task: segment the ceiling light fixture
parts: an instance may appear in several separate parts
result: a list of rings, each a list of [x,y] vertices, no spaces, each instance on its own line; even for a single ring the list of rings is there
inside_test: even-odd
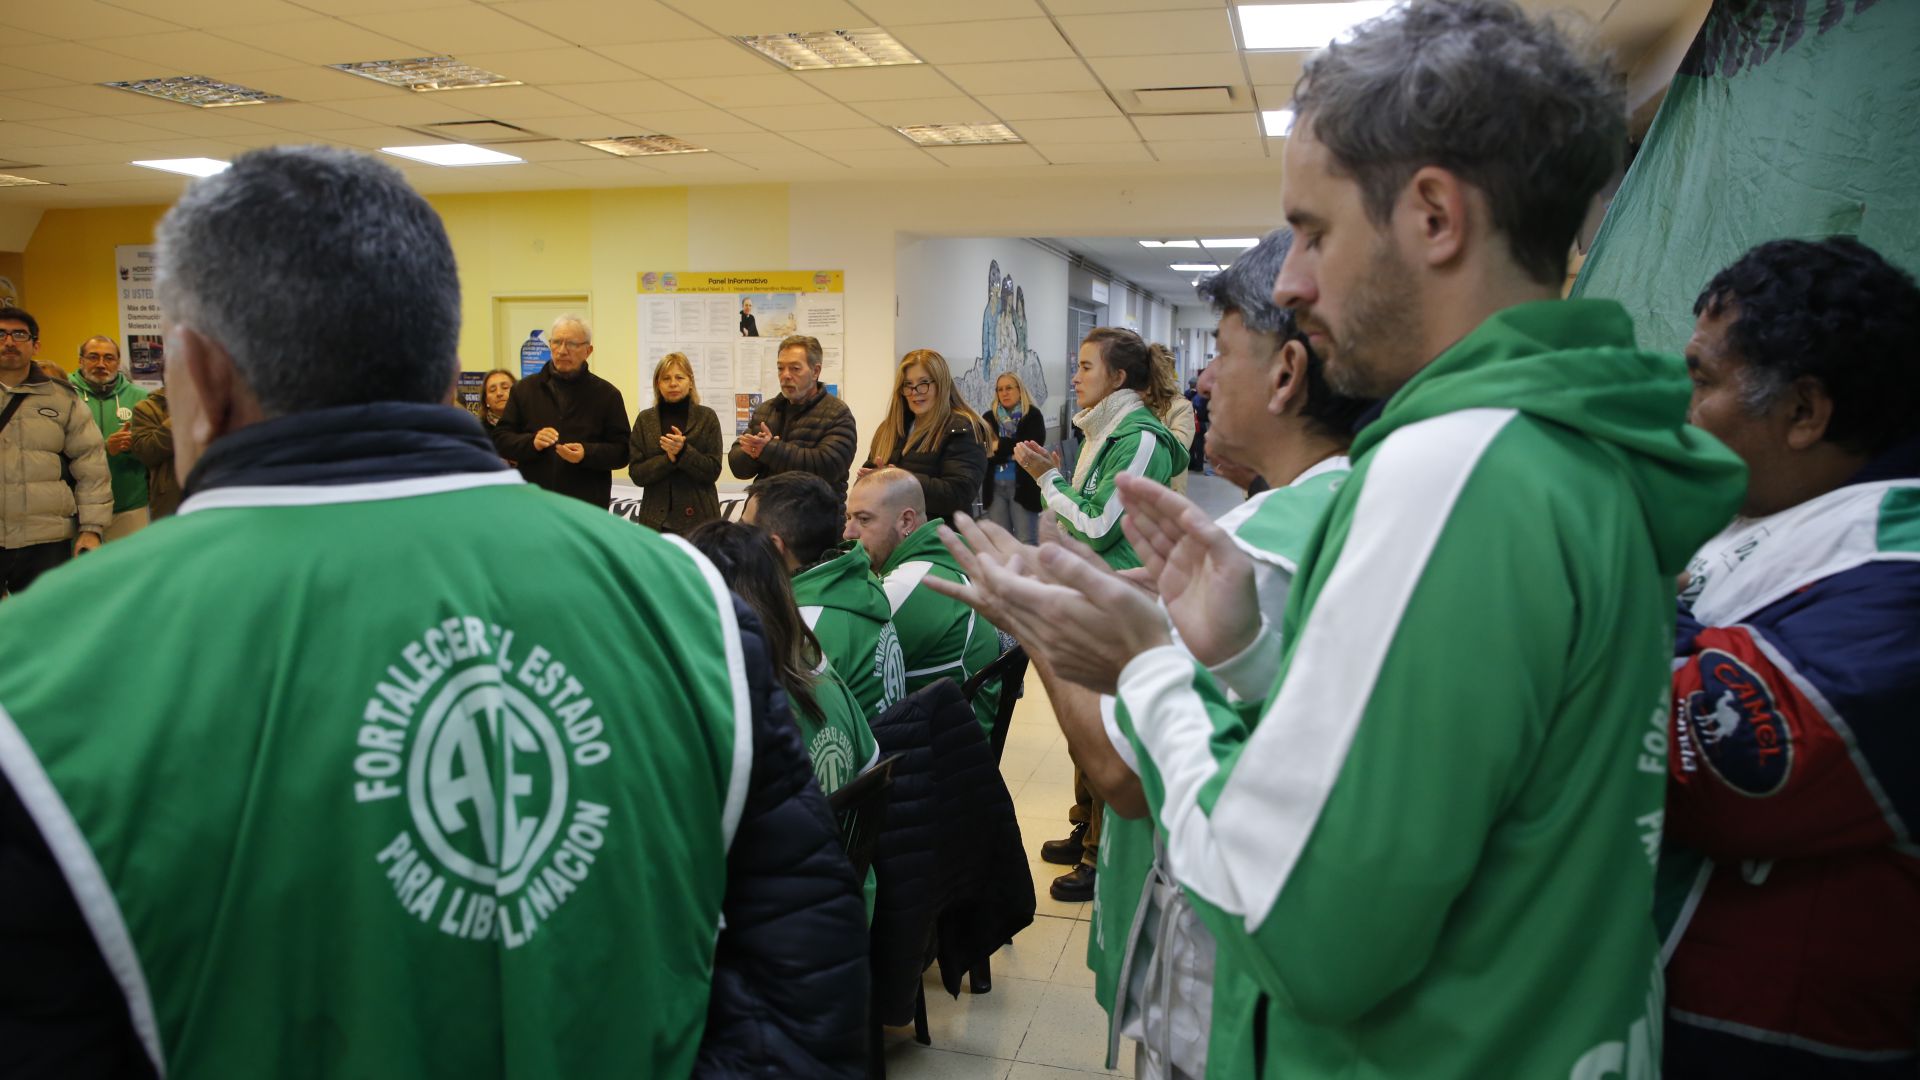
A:
[[[523,163],[524,159],[490,149],[463,143],[443,143],[417,146],[382,147],[381,152],[437,166],[458,167]]]
[[[813,70],[922,64],[922,60],[885,30],[877,28],[830,30],[764,35],[738,36],[735,40],[761,53],[790,70]]]
[[[1295,114],[1291,108],[1272,110],[1265,110],[1261,112],[1264,134],[1270,138],[1282,138],[1288,136],[1294,124]]]
[[[50,182],[33,178],[10,174],[0,174],[0,188],[32,186],[53,186]]]
[[[625,135],[599,139],[581,140],[581,144],[613,155],[626,157],[709,152],[707,148],[698,146],[672,136],[660,135]]]
[[[1145,248],[1186,248],[1197,249],[1200,245],[1199,240],[1170,240],[1166,241],[1152,240],[1142,240],[1138,243]]]
[[[505,86],[521,86],[522,82],[459,61],[450,56],[431,56],[407,59],[379,60],[329,65],[334,69],[386,84],[420,92],[431,92]]]
[[[938,124],[897,127],[894,129],[920,146],[947,146],[1022,143],[1023,139],[1004,123],[980,124]]]
[[[1171,270],[1184,273],[1190,272],[1197,273],[1216,273],[1225,269],[1221,265],[1213,263],[1181,263],[1169,265]]]
[[[208,177],[223,172],[230,167],[230,162],[202,157],[193,158],[136,160],[129,163],[140,167],[195,177]]]
[[[1240,22],[1243,47],[1248,50],[1316,50],[1345,36],[1358,24],[1387,13],[1395,0],[1347,0],[1340,2],[1265,4],[1241,4],[1236,9]]]
[[[220,81],[204,76],[193,75],[104,83],[100,85],[199,108],[217,108],[256,105],[282,101],[282,97],[269,92]]]

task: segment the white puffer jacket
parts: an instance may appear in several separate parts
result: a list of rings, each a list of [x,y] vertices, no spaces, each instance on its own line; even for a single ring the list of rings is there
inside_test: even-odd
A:
[[[1,410],[17,395],[25,398],[0,435],[0,547],[11,549],[74,538],[78,529],[103,534],[112,518],[113,498],[103,440],[88,411],[70,387],[52,380],[34,366],[26,380],[0,396]],[[63,464],[72,472],[72,485],[63,478]]]

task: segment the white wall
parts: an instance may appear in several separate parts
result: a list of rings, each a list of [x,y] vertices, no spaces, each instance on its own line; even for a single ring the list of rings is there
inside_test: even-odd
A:
[[[902,238],[896,261],[896,282],[899,304],[893,340],[898,353],[921,347],[936,349],[946,358],[967,400],[978,410],[990,404],[992,380],[1002,372],[1014,369],[1042,409],[1057,404],[1066,387],[1059,384],[1064,365],[1059,361],[1067,334],[1068,266],[1067,260],[1022,239],[936,238]],[[1010,277],[1024,303],[1026,318],[1025,357],[997,354],[985,364],[982,348],[990,266],[996,266],[1003,279]],[[992,349],[998,354],[1003,347],[995,318]]]

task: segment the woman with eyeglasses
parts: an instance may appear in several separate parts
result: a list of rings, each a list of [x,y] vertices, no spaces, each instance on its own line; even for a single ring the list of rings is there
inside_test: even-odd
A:
[[[889,413],[876,432],[862,474],[887,465],[896,466],[917,476],[923,488],[928,518],[951,520],[955,512],[972,512],[987,470],[987,446],[993,437],[985,420],[959,396],[944,356],[928,348],[909,351],[899,364]]]
[[[1038,484],[1013,462],[1013,450],[1021,442],[1045,443],[1046,421],[1018,376],[1010,371],[997,377],[990,421],[995,430],[988,463],[990,471],[982,490],[982,500],[987,519],[999,524],[1024,543],[1036,544],[1038,517],[1042,506]]]

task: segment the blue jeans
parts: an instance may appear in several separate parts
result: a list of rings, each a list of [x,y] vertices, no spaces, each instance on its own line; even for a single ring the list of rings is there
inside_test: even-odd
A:
[[[987,509],[986,518],[1008,530],[1015,538],[1026,544],[1037,544],[1038,514],[1019,505],[1015,499],[1015,486],[1017,477],[996,477],[988,479],[992,486],[992,503]]]

